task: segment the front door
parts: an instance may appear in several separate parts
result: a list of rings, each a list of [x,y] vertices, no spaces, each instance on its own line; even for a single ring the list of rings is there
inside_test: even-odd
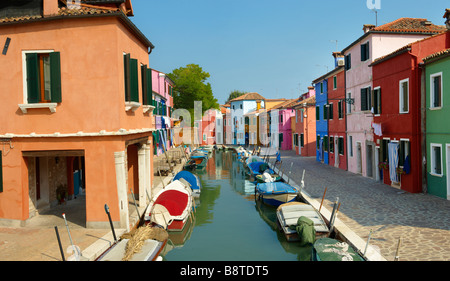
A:
[[[356,151],[357,167],[357,173],[362,174],[362,159],[361,144],[362,143],[358,142],[356,144]]]

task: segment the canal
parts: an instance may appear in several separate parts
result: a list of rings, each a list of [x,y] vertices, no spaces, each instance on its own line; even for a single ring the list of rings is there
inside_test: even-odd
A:
[[[301,247],[296,242],[287,242],[284,236],[277,228],[276,211],[275,207],[265,205],[255,199],[254,193],[255,185],[246,174],[242,162],[237,160],[237,153],[230,151],[213,151],[205,170],[196,172],[200,179],[202,186],[201,194],[197,204],[192,223],[186,227],[184,233],[170,234],[170,239],[162,255],[164,260],[169,261],[309,261],[311,257],[311,246]]]

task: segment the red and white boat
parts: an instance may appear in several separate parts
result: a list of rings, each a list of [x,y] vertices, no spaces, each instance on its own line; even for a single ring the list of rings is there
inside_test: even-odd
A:
[[[179,180],[175,180],[155,195],[149,207],[149,211],[144,218],[147,223],[152,223],[160,226],[169,231],[182,231],[191,218],[193,207],[193,201],[192,190],[185,184]]]

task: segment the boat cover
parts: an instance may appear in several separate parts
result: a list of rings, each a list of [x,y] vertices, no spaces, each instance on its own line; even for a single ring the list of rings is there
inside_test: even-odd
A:
[[[334,239],[328,238],[321,238],[316,241],[313,246],[315,253],[315,259],[322,261],[363,261],[363,258],[355,252],[355,250],[347,243],[339,241]]]
[[[273,170],[269,168],[268,164],[264,162],[253,162],[249,164],[248,165],[249,169],[256,175],[261,174],[268,170],[269,173],[272,174],[275,172]]]
[[[192,189],[199,190],[200,188],[200,182],[197,176],[188,171],[179,171],[181,172],[177,173],[173,180],[178,180],[183,179],[187,181]]]
[[[263,160],[258,156],[255,155],[251,156],[245,160],[247,165],[254,162],[263,162]]]
[[[188,216],[192,205],[192,191],[188,188],[179,180],[175,180],[155,195],[152,210],[154,206],[158,204],[164,206],[170,214],[172,219],[177,220],[182,220]]]
[[[299,192],[293,187],[283,182],[270,182],[268,183],[261,183],[257,184],[257,191],[261,194],[278,194],[291,193],[293,194]]]
[[[300,246],[313,245],[315,241],[316,236],[316,232],[314,226],[314,222],[310,219],[304,216],[302,216],[298,218],[297,225],[295,226],[290,226],[291,229],[295,229],[298,235],[300,242]]]

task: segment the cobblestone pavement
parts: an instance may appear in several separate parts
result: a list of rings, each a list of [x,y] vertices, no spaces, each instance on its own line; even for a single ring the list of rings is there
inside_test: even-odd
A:
[[[285,171],[292,180],[299,184],[304,170],[305,170],[305,192],[320,202],[327,187],[323,206],[332,211],[337,196],[341,204],[338,216],[347,226],[363,239],[367,241],[371,232],[370,244],[379,248],[381,255],[389,261],[394,260],[400,238],[399,261],[450,261],[450,201],[426,194],[412,194],[389,186],[377,181],[317,162],[315,158],[297,156],[294,151],[281,151],[282,159],[281,169]],[[289,171],[292,162],[293,166],[290,176]],[[269,162],[274,163],[273,156]]]

